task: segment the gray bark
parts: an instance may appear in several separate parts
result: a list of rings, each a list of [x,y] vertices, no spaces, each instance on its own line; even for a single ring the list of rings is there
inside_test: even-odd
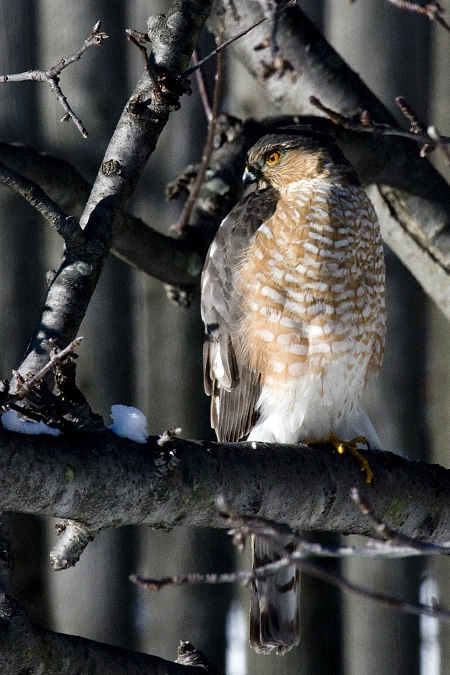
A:
[[[118,438],[109,431],[100,434],[78,433],[55,438],[24,436],[4,431],[0,435],[1,446],[0,471],[6,478],[0,488],[0,508],[5,511],[32,513],[76,520],[93,532],[103,528],[134,524],[168,527],[176,524],[215,527],[223,527],[215,501],[220,494],[236,512],[254,513],[303,530],[335,531],[374,536],[375,530],[369,519],[358,511],[349,495],[350,486],[356,485],[361,493],[392,529],[424,541],[443,542],[450,538],[450,524],[447,494],[450,487],[450,472],[437,465],[409,461],[393,453],[378,451],[364,451],[376,477],[373,485],[366,484],[353,457],[307,447],[258,443],[257,449],[248,443],[226,444],[173,440],[160,449],[156,437],[150,437],[145,445]],[[34,466],[33,472],[24,471],[26,466]],[[277,462],[272,461],[276,452]]]

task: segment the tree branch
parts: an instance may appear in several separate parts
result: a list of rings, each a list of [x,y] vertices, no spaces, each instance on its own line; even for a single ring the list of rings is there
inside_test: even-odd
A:
[[[450,611],[445,608],[410,602],[374,591],[351,582],[332,570],[327,570],[316,561],[310,559],[311,554],[316,557],[329,552],[329,547],[325,547],[326,551],[319,545],[312,545],[313,551],[299,534],[287,526],[253,516],[248,517],[234,513],[226,506],[224,515],[234,526],[228,533],[233,535],[234,542],[241,550],[246,538],[252,535],[267,541],[278,554],[277,560],[254,568],[250,571],[244,570],[227,573],[194,573],[157,579],[145,578],[135,574],[130,576],[130,581],[146,588],[158,591],[168,586],[183,586],[197,584],[218,584],[237,583],[248,585],[255,580],[268,578],[286,567],[294,565],[304,572],[344,590],[408,614],[433,617],[450,624]],[[393,532],[383,524],[383,536],[389,535],[392,540],[407,541],[418,550],[448,553],[450,549],[421,543]],[[352,496],[364,514],[373,517],[372,509],[361,501],[354,487]],[[335,556],[342,552],[342,547],[331,547]],[[379,532],[381,523],[374,517]],[[286,545],[287,539],[289,543],[288,549]],[[366,546],[365,553],[370,549]],[[296,548],[292,552],[293,544]]]
[[[186,90],[186,82],[177,76],[185,70],[201,29],[208,15],[212,0],[174,0],[167,16],[159,20],[158,29],[151,34],[154,52],[152,67],[158,76],[160,92],[156,90],[146,68],[117,125],[81,220],[87,242],[82,246],[65,247],[62,263],[49,288],[41,317],[24,359],[17,372],[25,377],[38,371],[48,359],[51,338],[62,347],[74,338],[85,313],[111,245],[115,230],[123,223],[128,202],[143,169],[172,110],[179,108],[179,98]]]
[[[61,662],[77,664],[77,673],[123,675],[127,674],[138,675],[153,673],[157,675],[185,675],[187,671],[176,664],[156,657],[99,643],[81,637],[60,634],[44,629],[31,623],[25,610],[12,595],[9,576],[12,568],[12,559],[10,549],[10,542],[3,518],[0,524],[0,658],[3,673],[23,673],[27,672],[52,673],[61,673]],[[200,672],[195,667],[192,672]]]
[[[75,219],[66,215],[58,205],[46,195],[39,185],[24,177],[0,162],[0,182],[15,190],[25,198],[56,230],[70,246],[75,240],[79,244],[84,243],[85,239],[84,234]]]
[[[410,2],[403,0],[386,0],[401,9],[425,15],[432,21],[443,27],[446,31],[450,32],[450,25],[445,20],[443,15],[445,11],[440,5],[439,3],[429,3],[425,5],[419,5],[418,3]]]
[[[165,528],[177,525],[224,527],[215,500],[221,495],[235,512],[264,517],[304,531],[319,530],[379,536],[373,522],[360,512],[348,493],[352,485],[357,485],[362,498],[369,502],[390,529],[421,541],[442,543],[450,540],[450,472],[439,466],[408,460],[388,452],[364,451],[375,474],[374,487],[364,484],[354,458],[325,449],[315,449],[304,446],[286,446],[248,443],[228,444],[193,442],[172,438],[160,448],[157,437],[151,437],[145,445],[119,438],[111,432],[65,434],[58,437],[20,435],[2,430],[0,434],[0,474],[3,478],[0,487],[0,510],[51,516],[73,520],[94,533],[106,528],[132,524],[143,524]],[[34,466],[33,472],[25,471],[24,466]]]
[[[76,664],[76,672],[94,675],[150,675],[187,675],[186,667],[150,655],[108,645],[77,636],[59,634],[31,624],[22,608],[15,604],[10,607],[12,617],[8,622],[3,621],[0,638],[2,673],[23,673],[27,672],[46,673],[61,673],[61,663]],[[197,668],[193,664],[191,673],[205,673],[204,668]]]

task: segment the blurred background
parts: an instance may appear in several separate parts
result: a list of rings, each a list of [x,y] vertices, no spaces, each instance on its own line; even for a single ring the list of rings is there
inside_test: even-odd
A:
[[[129,573],[158,576],[197,571],[223,571],[250,564],[249,553],[238,557],[224,532],[180,528],[168,533],[137,527],[104,532],[91,543],[74,569],[53,573],[47,556],[55,538],[53,520],[15,515],[14,521],[15,590],[35,621],[51,629],[143,651],[174,660],[179,640],[188,639],[228,675],[262,674],[431,675],[450,672],[450,629],[346,595],[304,575],[302,588],[303,638],[301,646],[283,658],[258,657],[247,648],[248,589],[221,587],[167,588],[158,594],[134,587],[128,580]],[[125,28],[145,31],[148,15],[163,12],[170,4],[162,0],[18,1],[0,4],[0,74],[50,67],[79,48],[99,18],[109,38],[100,49],[93,48],[61,75],[62,90],[90,133],[85,141],[71,123],[61,123],[62,110],[46,85],[33,82],[0,85],[0,141],[25,143],[69,161],[89,180],[93,181],[118,117],[142,70],[142,56],[126,41]],[[85,337],[78,361],[78,383],[95,411],[102,414],[108,425],[111,404],[136,405],[146,414],[151,435],[179,425],[185,438],[212,438],[209,422],[209,403],[203,393],[201,356],[202,330],[197,299],[187,311],[169,302],[163,285],[110,256],[80,332]],[[450,385],[449,324],[395,257],[387,249],[388,287],[388,341],[381,377],[369,387],[366,407],[386,449],[448,466]],[[436,125],[442,134],[450,134],[449,79],[450,35],[421,16],[404,12],[381,0],[365,0],[350,5],[343,0],[310,0],[299,3],[337,50],[394,113],[394,97],[404,95],[424,123]],[[46,288],[45,272],[58,266],[62,242],[29,205],[7,188],[0,187],[0,377],[10,377],[11,369],[19,365],[40,313]],[[153,227],[164,232],[177,220],[182,204],[164,201],[164,187],[188,164],[200,161],[207,125],[194,81],[194,95],[183,98],[181,111],[173,114],[143,175],[129,209]],[[443,606],[450,606],[447,560],[437,557],[431,560],[347,561],[340,566],[343,574],[363,586],[414,601],[438,597]],[[272,113],[262,86],[255,84],[240,65],[225,58],[223,110],[238,116],[262,116]],[[213,39],[204,33],[202,53],[213,47]],[[326,542],[338,543],[338,537],[328,536]],[[448,177],[448,167],[438,167]]]

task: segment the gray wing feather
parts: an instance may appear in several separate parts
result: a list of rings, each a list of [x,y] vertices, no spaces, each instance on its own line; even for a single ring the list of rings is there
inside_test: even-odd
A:
[[[238,203],[222,223],[209,249],[202,276],[202,317],[205,324],[206,336],[204,347],[204,380],[206,393],[211,396],[211,422],[219,440],[232,442],[240,440],[248,434],[258,417],[256,406],[260,392],[259,375],[246,366],[239,334],[239,324],[242,317],[242,297],[236,286],[236,275],[240,253],[249,246],[256,231],[274,212],[278,196],[274,189],[252,192]]]

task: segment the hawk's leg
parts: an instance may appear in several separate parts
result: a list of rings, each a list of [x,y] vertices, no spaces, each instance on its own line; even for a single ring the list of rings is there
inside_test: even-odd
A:
[[[336,449],[339,454],[343,454],[347,451],[356,458],[360,466],[360,470],[366,473],[365,481],[370,484],[374,477],[374,474],[366,458],[358,451],[357,446],[359,444],[368,444],[364,436],[359,436],[349,441],[342,441],[333,433],[331,433],[329,441]]]

